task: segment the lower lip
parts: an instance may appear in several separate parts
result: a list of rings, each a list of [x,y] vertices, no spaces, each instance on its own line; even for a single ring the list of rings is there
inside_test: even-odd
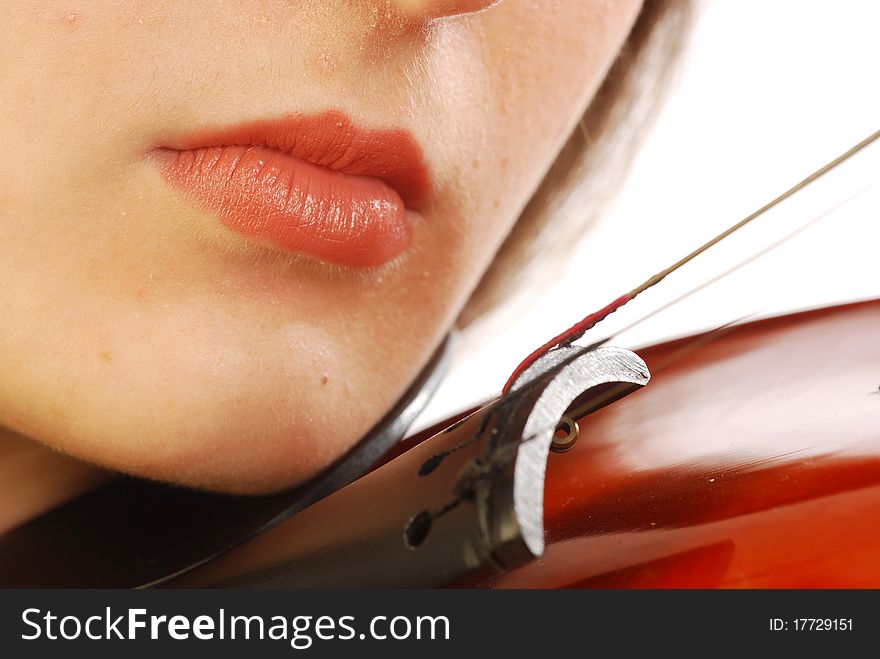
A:
[[[358,267],[378,266],[395,258],[411,246],[414,211],[408,211],[399,193],[383,181],[376,178],[346,174],[313,164],[271,148],[260,146],[209,146],[183,150],[161,149],[158,153],[162,172],[167,181],[195,200],[199,206],[217,216],[227,227],[240,234],[283,251],[308,254],[321,260],[345,266]]]

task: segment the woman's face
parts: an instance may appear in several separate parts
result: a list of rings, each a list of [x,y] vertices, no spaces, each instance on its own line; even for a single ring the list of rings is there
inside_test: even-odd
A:
[[[638,11],[638,0],[459,0],[244,0],[233,2],[111,0],[54,2],[19,0],[0,7],[0,125],[5,155],[0,166],[0,425],[76,456],[137,475],[232,491],[267,491],[302,481],[338,457],[390,408],[442,339],[611,64]]]

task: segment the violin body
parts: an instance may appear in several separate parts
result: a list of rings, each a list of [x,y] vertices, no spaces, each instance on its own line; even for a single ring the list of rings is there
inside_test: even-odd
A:
[[[441,586],[511,588],[880,587],[880,340],[880,302],[869,302],[763,320],[642,350],[621,370],[612,364],[607,375],[596,374],[620,355],[602,347],[578,358],[587,362],[579,375],[557,370],[512,408],[496,401],[437,434],[427,432],[366,476],[176,583],[188,586]],[[579,439],[563,454],[539,449],[534,418],[557,419],[575,404],[554,385],[577,379],[592,392],[600,382],[631,382],[634,393],[578,419]],[[646,386],[639,373],[646,363],[653,376]],[[529,506],[537,504],[539,517],[536,521]]]
[[[479,586],[529,588],[880,588],[880,305],[876,301],[801,313],[735,327],[704,344],[686,339],[637,351],[654,374],[648,387],[579,421],[582,434],[570,452],[549,454],[544,503],[546,546],[543,556],[516,569],[473,583]]]

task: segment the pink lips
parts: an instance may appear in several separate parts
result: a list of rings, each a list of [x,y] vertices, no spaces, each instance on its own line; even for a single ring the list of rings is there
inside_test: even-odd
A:
[[[325,261],[351,267],[368,267],[383,264],[405,251],[412,242],[412,211],[419,211],[431,194],[430,176],[420,149],[410,134],[402,130],[367,130],[356,127],[346,116],[335,111],[314,116],[292,115],[279,120],[253,122],[229,128],[188,135],[157,151],[165,180],[214,214],[231,230],[284,251],[308,254]]]

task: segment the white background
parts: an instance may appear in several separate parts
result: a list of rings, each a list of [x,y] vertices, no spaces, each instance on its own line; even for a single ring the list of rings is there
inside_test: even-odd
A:
[[[417,426],[425,425],[496,394],[515,365],[535,347],[676,260],[880,128],[880,3],[867,0],[706,0],[700,4],[681,72],[623,187],[598,223],[587,230],[569,267],[561,269],[552,289],[524,290],[460,339],[450,373]],[[789,241],[677,306],[659,314],[613,340],[615,344],[633,347],[719,325],[743,317],[753,318],[837,302],[880,296],[880,184],[880,148],[878,143],[846,166],[757,221],[728,244],[701,257],[589,334],[596,339],[624,326],[819,217]]]

